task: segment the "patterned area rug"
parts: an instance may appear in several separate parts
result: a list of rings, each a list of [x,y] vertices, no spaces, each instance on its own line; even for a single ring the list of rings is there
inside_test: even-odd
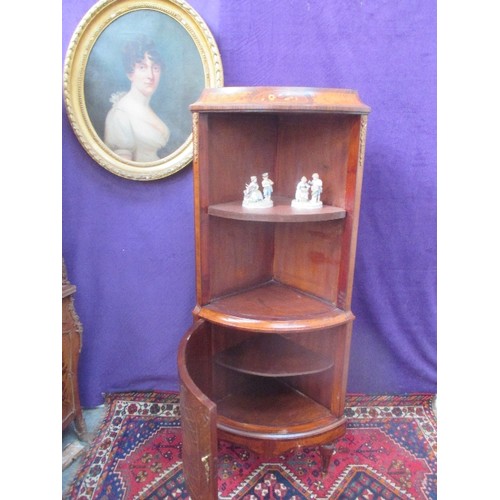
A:
[[[337,441],[337,449],[326,475],[321,473],[321,458],[316,448],[305,448],[289,452],[271,461],[264,461],[247,449],[219,440],[218,471],[219,499],[257,500],[272,499],[334,499],[351,500],[437,499],[437,434],[436,419],[432,409],[432,394],[415,394],[402,396],[376,396],[348,395],[346,405],[348,428],[345,436]],[[178,393],[134,393],[108,394],[106,398],[107,413],[95,439],[88,450],[76,477],[63,498],[70,499],[188,499],[183,477],[179,401]]]

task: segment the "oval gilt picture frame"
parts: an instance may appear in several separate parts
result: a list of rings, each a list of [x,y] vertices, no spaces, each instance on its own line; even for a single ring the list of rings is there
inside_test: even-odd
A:
[[[64,67],[64,100],[69,121],[81,145],[96,162],[114,174],[132,180],[145,181],[159,179],[175,173],[190,163],[193,157],[192,118],[189,106],[197,100],[205,87],[223,87],[223,69],[217,45],[208,27],[195,10],[182,0],[102,0],[87,12],[75,31],[68,47]]]

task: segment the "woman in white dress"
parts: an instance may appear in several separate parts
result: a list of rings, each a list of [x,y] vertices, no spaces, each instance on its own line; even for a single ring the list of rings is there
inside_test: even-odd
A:
[[[138,40],[127,45],[124,54],[127,76],[131,83],[130,91],[114,94],[111,99],[113,105],[106,118],[105,125],[104,141],[109,148],[122,158],[136,162],[151,162],[161,159],[158,155],[158,150],[164,147],[169,140],[170,132],[167,126],[150,107],[150,101],[159,84],[163,67],[163,63],[159,54],[152,43],[144,40]]]

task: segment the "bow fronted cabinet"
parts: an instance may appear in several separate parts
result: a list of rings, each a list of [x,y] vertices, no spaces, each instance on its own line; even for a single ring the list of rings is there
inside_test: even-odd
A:
[[[194,323],[181,342],[178,355],[178,366],[181,385],[184,475],[192,499],[217,499],[217,439],[223,439],[246,447],[263,456],[271,457],[298,446],[320,446],[324,471],[328,468],[335,441],[346,432],[344,407],[353,319],[351,304],[367,121],[370,108],[363,104],[354,90],[287,87],[229,87],[205,90],[191,108],[193,119],[197,302],[194,311]],[[250,198],[251,183],[258,196]]]

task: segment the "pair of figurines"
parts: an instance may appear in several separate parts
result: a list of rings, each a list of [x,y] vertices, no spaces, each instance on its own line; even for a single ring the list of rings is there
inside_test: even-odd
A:
[[[295,197],[291,203],[292,207],[300,209],[311,209],[320,208],[324,205],[320,198],[323,188],[323,183],[318,173],[313,173],[311,181],[303,175],[296,188]],[[243,199],[242,206],[248,208],[264,208],[273,207],[273,202],[271,198],[274,182],[269,178],[268,173],[262,174],[262,192],[255,176],[251,176],[249,184],[246,184],[243,193]]]
[[[266,208],[273,207],[274,204],[271,198],[274,182],[269,177],[268,173],[262,173],[262,192],[260,189],[256,176],[251,176],[249,184],[246,184],[243,193],[243,199],[242,206],[249,208]]]
[[[311,181],[307,179],[304,175],[297,185],[294,199],[291,203],[291,207],[308,209],[321,208],[323,204],[320,198],[323,188],[323,183],[318,173],[313,173]]]

